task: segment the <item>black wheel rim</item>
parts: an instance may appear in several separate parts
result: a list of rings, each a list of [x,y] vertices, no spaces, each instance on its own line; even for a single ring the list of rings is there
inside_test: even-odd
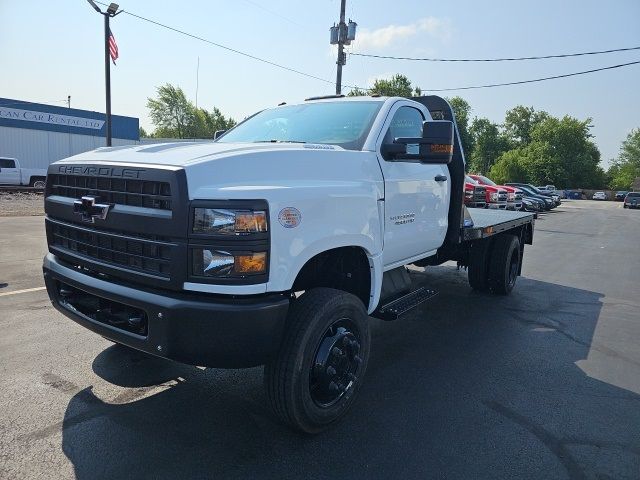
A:
[[[519,260],[520,256],[519,253],[519,249],[515,249],[511,255],[509,267],[509,286],[512,287],[515,283],[517,278],[519,266]]]
[[[327,408],[335,404],[352,388],[357,379],[362,361],[360,355],[361,341],[359,332],[354,322],[348,318],[341,318],[330,325],[323,334],[315,353],[310,374],[309,390],[312,399],[317,406]]]

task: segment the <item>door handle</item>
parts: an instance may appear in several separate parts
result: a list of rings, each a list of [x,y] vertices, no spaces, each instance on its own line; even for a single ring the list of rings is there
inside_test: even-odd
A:
[[[442,182],[447,181],[447,177],[444,175],[436,175],[435,177],[435,181],[438,182]]]

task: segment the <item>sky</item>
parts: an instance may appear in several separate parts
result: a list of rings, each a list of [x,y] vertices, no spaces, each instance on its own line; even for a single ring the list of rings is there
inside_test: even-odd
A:
[[[160,85],[170,83],[181,87],[192,101],[207,109],[218,107],[224,114],[239,120],[263,108],[285,101],[291,103],[312,96],[335,93],[336,48],[329,45],[329,27],[338,21],[340,0],[189,0],[179,1],[121,0],[122,14],[113,19],[111,25],[121,56],[111,70],[113,113],[137,117],[148,132],[153,130],[146,103]],[[595,0],[479,1],[385,0],[347,0],[347,17],[358,23],[356,39],[348,51],[393,56],[456,58],[489,58],[559,54],[640,46],[640,0],[619,0],[608,4]],[[104,111],[104,73],[103,20],[85,0],[0,0],[0,97],[65,106],[68,94],[73,108]],[[473,115],[501,123],[507,110],[517,105],[531,106],[557,116],[570,115],[580,119],[592,118],[594,140],[601,150],[604,168],[618,154],[621,142],[632,129],[640,127],[640,64],[618,69],[533,84],[446,92],[447,96],[460,95],[470,103]],[[376,79],[402,73],[424,90],[516,81],[581,71],[640,60],[640,50],[610,54],[534,61],[490,63],[445,63],[417,62],[349,56],[343,72],[343,84],[370,87]],[[317,80],[269,65],[141,20],[126,13],[131,12],[217,43],[326,80]]]

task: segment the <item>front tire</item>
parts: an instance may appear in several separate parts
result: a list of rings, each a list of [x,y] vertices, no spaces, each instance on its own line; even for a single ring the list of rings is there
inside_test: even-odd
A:
[[[328,288],[315,288],[304,293],[299,299],[295,300],[290,308],[287,321],[287,330],[277,358],[264,367],[264,380],[268,403],[276,415],[292,428],[307,433],[318,433],[343,416],[352,404],[361,385],[368,361],[370,348],[370,335],[367,313],[363,304],[356,296],[342,291]]]

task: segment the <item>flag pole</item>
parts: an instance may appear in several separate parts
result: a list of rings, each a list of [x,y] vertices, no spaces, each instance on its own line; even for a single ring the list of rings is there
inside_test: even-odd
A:
[[[106,14],[104,18],[105,66],[105,80],[106,102],[106,147],[112,147],[112,130],[111,107],[111,94],[110,71],[110,49],[109,45],[110,27],[109,23],[110,15]]]
[[[110,18],[115,16],[122,12],[119,8],[118,4],[112,3],[108,6],[107,10],[103,12],[93,0],[87,0],[94,10],[104,16],[104,26],[105,70],[106,109],[106,125],[105,130],[106,144],[107,148],[112,146],[112,129],[111,106],[110,62],[110,26],[109,22]],[[117,56],[117,49],[116,51],[116,58]]]

